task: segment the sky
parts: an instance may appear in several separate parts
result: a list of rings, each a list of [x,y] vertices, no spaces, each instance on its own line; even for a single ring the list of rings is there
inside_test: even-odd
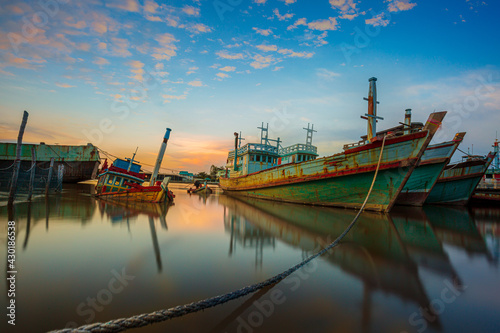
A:
[[[368,78],[377,77],[378,101],[379,129],[393,127],[404,120],[404,110],[411,107],[414,121],[424,122],[432,111],[448,111],[443,126],[433,139],[434,143],[451,140],[456,132],[468,132],[460,149],[482,155],[490,151],[500,125],[500,22],[497,18],[500,8],[498,1],[456,0],[431,1],[409,0],[361,1],[355,0],[194,0],[177,1],[123,0],[103,1],[45,0],[29,1],[2,1],[0,12],[0,141],[16,141],[24,109],[30,113],[23,142],[78,145],[90,142],[114,156],[130,157],[138,146],[136,160],[153,166],[166,128],[173,129],[162,166],[170,170],[208,171],[211,165],[225,165],[228,151],[234,146],[234,132],[241,132],[245,142],[259,142],[261,123],[269,124],[269,137],[280,138],[284,146],[305,142],[308,123],[314,124],[314,143],[321,157],[341,152],[344,144],[355,142],[366,133],[366,121],[360,118],[367,110]]]

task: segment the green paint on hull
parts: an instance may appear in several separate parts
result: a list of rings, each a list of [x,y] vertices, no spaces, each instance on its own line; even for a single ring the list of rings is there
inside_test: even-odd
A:
[[[365,199],[374,177],[374,172],[365,172],[339,177],[335,177],[285,185],[250,190],[236,191],[228,191],[229,193],[280,201],[308,204],[340,207],[359,208]],[[384,211],[390,203],[397,190],[402,184],[405,175],[409,172],[410,167],[404,167],[397,169],[380,170],[372,192],[367,204],[367,208],[373,210]]]
[[[477,177],[473,177],[442,182],[437,182],[427,199],[425,203],[435,203],[450,204],[465,205],[469,200],[473,192],[477,186],[481,179],[481,175]]]
[[[397,204],[407,205],[422,206],[430,193],[446,164],[446,162],[432,164],[422,165],[415,168],[400,194],[397,200]]]
[[[445,161],[444,163],[431,164],[427,165],[419,166],[415,169],[404,187],[402,192],[414,191],[423,192],[429,192],[439,177],[439,176],[446,165]]]

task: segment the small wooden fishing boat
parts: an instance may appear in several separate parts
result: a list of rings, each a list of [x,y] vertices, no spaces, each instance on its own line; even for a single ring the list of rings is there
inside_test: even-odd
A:
[[[126,201],[149,202],[155,203],[173,200],[174,196],[172,192],[168,188],[169,176],[162,181],[157,181],[157,176],[170,134],[171,129],[167,128],[156,163],[149,185],[145,185],[145,174],[140,173],[141,165],[134,161],[135,153],[132,158],[121,159],[117,158],[108,168],[106,160],[98,177],[98,181],[95,188],[96,196],[110,200]]]
[[[203,185],[199,181],[195,181],[194,185],[195,186],[187,190],[188,193],[205,194],[210,194],[212,193],[212,189],[209,188],[206,181]]]

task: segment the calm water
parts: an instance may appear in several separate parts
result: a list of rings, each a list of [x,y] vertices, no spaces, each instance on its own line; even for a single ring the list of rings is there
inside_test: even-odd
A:
[[[2,317],[0,332],[39,332],[125,317],[171,307],[225,293],[268,278],[294,265],[335,239],[356,215],[353,211],[250,200],[238,200],[218,193],[205,197],[187,194],[182,184],[172,188],[176,196],[173,206],[147,205],[125,207],[100,201],[91,196],[89,185],[66,186],[62,195],[36,199],[31,205],[24,203],[17,204],[13,213],[17,224],[16,255],[16,327],[8,325],[5,313],[8,300],[6,295],[7,207],[0,207],[0,252],[3,274],[0,280]],[[422,209],[396,209],[389,215],[364,213],[354,228],[339,246],[273,287],[214,308],[130,332],[494,332],[500,331],[499,209],[485,208],[462,209],[429,206]]]

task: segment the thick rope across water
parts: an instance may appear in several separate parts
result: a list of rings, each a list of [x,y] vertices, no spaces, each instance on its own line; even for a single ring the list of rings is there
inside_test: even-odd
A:
[[[97,333],[120,332],[129,329],[142,327],[151,324],[182,316],[222,304],[249,294],[270,285],[276,284],[316,258],[324,254],[337,245],[347,234],[355,224],[366,206],[376,180],[381,162],[386,137],[384,136],[377,166],[372,183],[365,199],[359,211],[353,220],[340,236],[325,248],[296,265],[281,273],[262,282],[248,286],[232,292],[195,302],[167,309],[145,314],[138,315],[128,318],[123,318],[109,321],[105,323],[97,323],[81,326],[78,328],[71,328],[53,331],[48,333]]]

